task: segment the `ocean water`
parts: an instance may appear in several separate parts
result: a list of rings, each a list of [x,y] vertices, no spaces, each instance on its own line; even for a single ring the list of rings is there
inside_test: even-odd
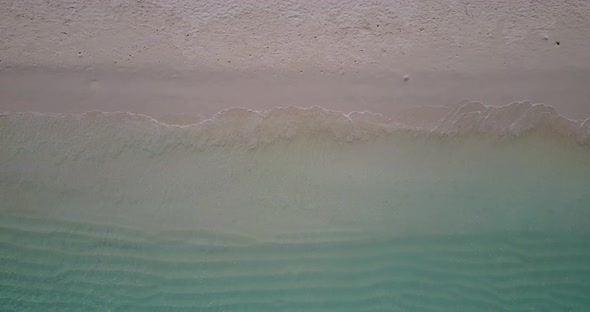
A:
[[[146,116],[127,113],[45,114],[24,113],[0,115],[0,306],[2,311],[588,311],[590,301],[590,122],[565,119],[548,106],[517,103],[497,108],[466,102],[454,107],[432,127],[419,127],[372,113],[344,114],[320,109],[278,108],[264,113],[232,108],[194,125],[178,126],[163,123]]]

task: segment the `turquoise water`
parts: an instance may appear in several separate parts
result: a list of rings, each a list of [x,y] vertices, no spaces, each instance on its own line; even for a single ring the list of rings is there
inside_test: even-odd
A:
[[[3,311],[587,311],[590,304],[590,252],[588,236],[508,233],[502,235],[395,238],[357,238],[353,235],[340,239],[309,235],[304,241],[292,240],[288,242],[258,242],[236,237],[225,237],[200,233],[183,233],[172,236],[152,236],[138,231],[114,227],[3,216],[0,232],[0,305]],[[202,237],[208,235],[208,243],[195,241],[190,237]]]
[[[0,311],[454,311],[519,311],[578,312],[590,310],[590,148],[582,141],[546,125],[554,116],[546,117],[539,130],[516,135],[480,133],[446,134],[380,127],[380,120],[355,123],[337,114],[314,110],[286,109],[267,116],[241,111],[226,112],[221,119],[187,127],[168,126],[143,115],[95,113],[59,116],[38,114],[0,115]],[[485,117],[481,128],[517,122],[496,123]],[[543,112],[518,119],[524,121],[547,115]],[[471,129],[466,123],[473,115],[459,123],[459,129]]]

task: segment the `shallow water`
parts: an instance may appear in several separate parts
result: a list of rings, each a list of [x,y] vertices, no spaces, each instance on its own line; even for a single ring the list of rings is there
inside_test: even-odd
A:
[[[182,127],[167,125],[141,115],[92,113],[81,115],[16,114],[0,116],[0,305],[3,311],[566,311],[586,311],[590,306],[590,152],[582,123],[551,116],[543,106],[540,114],[524,110],[521,117],[508,115],[518,121],[476,119],[471,111],[439,125],[440,132],[387,127],[380,116],[364,115],[355,119],[327,111],[287,109],[266,115],[236,109],[194,126]],[[489,125],[507,125],[509,130],[494,128],[485,133]],[[491,115],[502,118],[502,111],[492,111]]]

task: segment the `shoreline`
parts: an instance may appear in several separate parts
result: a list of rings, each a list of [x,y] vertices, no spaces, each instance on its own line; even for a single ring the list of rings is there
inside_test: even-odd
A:
[[[590,79],[590,70],[521,71],[517,70],[479,73],[435,72],[420,72],[408,73],[391,71],[387,72],[360,71],[342,73],[320,72],[320,68],[313,72],[253,71],[238,72],[226,71],[202,71],[190,70],[177,72],[162,70],[95,68],[65,68],[8,66],[4,63],[0,75],[0,111],[11,112],[30,112],[79,113],[90,111],[124,111],[152,116],[156,118],[166,115],[201,115],[210,116],[222,110],[234,107],[242,107],[253,110],[268,110],[274,107],[291,106],[302,107],[319,106],[326,109],[348,112],[355,111],[369,111],[390,117],[408,108],[449,106],[466,99],[478,101],[490,106],[501,106],[517,101],[529,101],[553,106],[562,115],[568,118],[583,120],[590,117],[590,89],[585,85]]]

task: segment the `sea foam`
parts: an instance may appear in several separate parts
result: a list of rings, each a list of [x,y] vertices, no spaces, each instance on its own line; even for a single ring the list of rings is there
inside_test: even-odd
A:
[[[113,153],[141,141],[141,148],[154,154],[175,145],[198,147],[245,144],[252,148],[260,144],[269,144],[276,141],[289,140],[299,137],[321,137],[327,140],[342,142],[351,142],[367,140],[396,132],[411,132],[417,135],[458,135],[481,134],[489,136],[521,136],[529,133],[542,132],[570,138],[583,145],[590,142],[590,119],[583,121],[569,119],[559,115],[553,107],[529,102],[516,102],[501,107],[486,106],[478,102],[464,101],[456,105],[447,107],[439,121],[429,125],[419,119],[420,108],[414,109],[418,118],[404,119],[368,112],[355,112],[345,113],[314,107],[308,108],[280,107],[265,111],[257,111],[241,108],[233,108],[221,111],[209,118],[198,117],[181,119],[168,116],[159,120],[145,115],[122,112],[113,113],[101,112],[90,112],[82,114],[57,114],[23,113],[5,114],[1,116],[0,134],[3,140],[13,140],[32,143],[39,132],[52,137],[48,139],[57,144],[72,143],[77,140],[79,144],[108,144]]]

